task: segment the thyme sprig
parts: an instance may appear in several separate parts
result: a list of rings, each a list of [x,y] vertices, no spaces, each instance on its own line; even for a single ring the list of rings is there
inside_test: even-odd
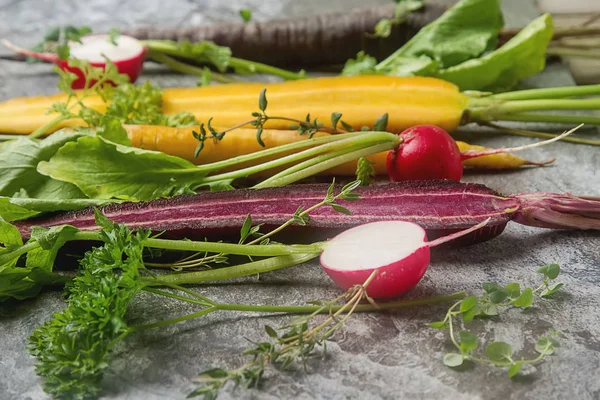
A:
[[[319,307],[311,314],[295,318],[288,324],[278,329],[283,332],[279,334],[275,328],[265,325],[266,334],[274,341],[254,343],[255,347],[244,352],[245,355],[251,356],[251,361],[236,369],[228,370],[220,368],[209,369],[199,374],[195,381],[202,385],[187,396],[189,398],[204,396],[204,400],[216,398],[219,390],[229,382],[234,382],[236,386],[241,386],[246,389],[256,387],[262,379],[266,368],[270,365],[275,365],[283,370],[288,369],[299,361],[304,365],[316,348],[321,347],[326,353],[326,342],[340,330],[356,310],[357,306],[364,300],[368,301],[376,310],[380,307],[367,294],[367,287],[377,273],[376,269],[363,284],[353,286],[343,294],[330,301],[316,303]],[[322,322],[311,325],[320,313],[327,313],[328,317]],[[334,311],[333,307],[340,303],[344,303]]]
[[[337,134],[354,132],[353,126],[342,120],[342,114],[334,111],[331,115],[331,126],[325,126],[323,122],[319,121],[317,117],[312,118],[309,112],[304,120],[283,116],[273,116],[265,114],[268,104],[266,93],[267,88],[263,88],[259,94],[258,105],[259,111],[252,112],[253,119],[248,120],[218,132],[211,124],[213,119],[211,116],[206,125],[200,122],[198,131],[192,131],[192,134],[199,143],[196,148],[194,153],[196,158],[204,147],[204,142],[208,139],[212,139],[215,143],[223,139],[226,133],[243,127],[249,125],[256,128],[256,140],[262,147],[266,147],[262,137],[265,123],[270,120],[275,120],[286,121],[292,123],[288,128],[297,131],[299,135],[305,135],[312,139],[317,132],[323,132],[331,134]],[[388,123],[388,115],[386,112],[376,120],[373,125],[373,131],[385,131]],[[367,131],[372,129],[369,126],[363,126],[360,131]],[[339,123],[342,128],[337,128]]]

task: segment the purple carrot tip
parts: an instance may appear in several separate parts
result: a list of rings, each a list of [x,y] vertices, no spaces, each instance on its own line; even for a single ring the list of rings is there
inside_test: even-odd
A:
[[[509,196],[518,200],[522,205],[513,217],[513,221],[530,226],[555,229],[589,229],[600,230],[600,197],[580,197],[569,194],[541,193],[534,193],[530,194],[521,194]]]

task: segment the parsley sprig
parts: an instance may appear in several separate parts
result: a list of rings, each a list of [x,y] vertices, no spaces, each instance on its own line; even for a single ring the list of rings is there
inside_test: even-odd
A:
[[[71,59],[68,66],[81,70],[81,78],[77,74],[54,66],[54,70],[59,76],[58,89],[68,95],[66,101],[57,102],[52,105],[49,112],[59,114],[56,118],[30,134],[30,138],[36,138],[45,134],[64,121],[74,119],[81,119],[90,127],[102,127],[112,120],[116,120],[123,124],[137,124],[179,126],[188,126],[198,124],[195,118],[191,113],[183,112],[167,116],[162,113],[162,91],[148,81],[141,85],[134,85],[130,83],[127,75],[119,73],[114,63],[107,59],[105,68],[94,67],[86,61]],[[107,106],[104,114],[89,106],[86,101],[93,96],[99,97]],[[85,79],[83,90],[72,90],[72,84],[76,79]]]

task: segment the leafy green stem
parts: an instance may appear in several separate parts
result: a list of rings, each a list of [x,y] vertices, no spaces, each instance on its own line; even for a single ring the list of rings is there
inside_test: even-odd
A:
[[[554,138],[558,136],[558,134],[554,134],[532,131],[520,129],[510,128],[487,122],[484,122],[479,125],[487,126],[501,131],[505,133],[518,136],[529,137],[534,137],[539,138],[550,139]],[[572,137],[568,136],[561,139],[563,141],[580,144],[592,145],[596,146],[600,146],[600,140],[592,140]]]
[[[30,134],[27,136],[32,139],[40,137],[47,133],[58,125],[62,122],[68,119],[70,119],[71,118],[63,115],[60,115],[55,118],[46,124],[40,127]]]
[[[239,71],[254,73],[265,73],[277,76],[287,80],[294,80],[306,78],[304,71],[297,73],[260,63],[232,57],[228,61],[228,65]],[[166,40],[146,40],[142,42],[144,46],[155,54],[161,53],[202,63],[211,63],[210,59],[201,55],[195,55],[189,52],[183,51],[179,45],[175,42]]]
[[[222,180],[244,177],[269,169],[296,162],[303,159],[331,151],[344,146],[349,146],[353,149],[361,148],[342,157],[336,157],[324,163],[320,163],[304,170],[290,174],[286,173],[279,179],[268,179],[255,186],[257,188],[261,187],[280,186],[288,184],[360,157],[374,154],[383,151],[395,148],[400,142],[400,138],[396,135],[386,132],[360,132],[306,140],[270,149],[244,156],[233,158],[224,162],[215,163],[221,168],[234,165],[253,159],[273,154],[276,148],[278,153],[296,148],[303,142],[308,142],[304,146],[312,144],[323,143],[322,145],[317,146],[264,163],[234,171],[205,177],[202,182],[214,182]],[[214,168],[214,164],[208,164],[199,168],[208,172]]]
[[[335,167],[360,158],[393,149],[401,142],[396,135],[396,140],[385,143],[377,144],[355,150],[354,148],[346,150],[345,154],[333,157],[306,168],[302,170],[283,175],[276,179],[268,179],[254,186],[254,188],[279,187],[287,185],[309,177]]]
[[[477,99],[483,101],[490,100],[494,101],[499,100],[505,101],[522,100],[558,99],[559,98],[578,97],[596,95],[600,95],[600,85],[587,85],[583,86],[579,86],[559,87],[551,88],[531,89],[514,91],[496,94]]]
[[[155,61],[165,65],[176,71],[186,74],[197,76],[203,78],[205,77],[205,70],[201,68],[185,63],[179,61],[160,52],[149,50],[147,54],[149,58],[153,59]],[[212,72],[209,74],[211,79],[221,83],[231,83],[235,81],[223,74]]]
[[[233,266],[229,267],[199,271],[180,273],[176,273],[149,278],[143,278],[143,281],[146,286],[160,286],[172,284],[176,284],[180,285],[187,284],[196,284],[209,281],[217,281],[258,274],[277,270],[303,263],[319,256],[321,250],[311,253],[272,257],[261,260]],[[270,246],[247,246],[250,247],[271,247]]]

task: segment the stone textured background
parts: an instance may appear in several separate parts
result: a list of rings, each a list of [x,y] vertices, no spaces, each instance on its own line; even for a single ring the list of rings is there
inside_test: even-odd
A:
[[[479,294],[482,282],[491,281],[505,284],[513,281],[532,286],[540,281],[534,269],[546,263],[559,261],[564,269],[560,280],[566,283],[565,293],[550,301],[540,301],[528,312],[510,311],[493,321],[476,321],[470,327],[483,342],[502,340],[511,344],[519,356],[534,357],[533,343],[551,327],[563,333],[561,350],[513,381],[507,378],[506,371],[481,365],[462,373],[448,369],[442,363],[443,354],[451,349],[446,333],[427,328],[425,324],[443,318],[446,305],[352,317],[344,333],[328,346],[328,356],[310,361],[307,374],[301,370],[281,373],[270,370],[262,388],[246,392],[228,387],[219,398],[278,399],[600,399],[600,234],[591,232],[556,232],[510,225],[501,237],[475,247],[436,252],[424,281],[408,297],[443,294],[463,290]],[[261,316],[222,312],[176,326],[131,336],[118,347],[105,380],[105,399],[182,399],[194,387],[191,380],[197,373],[210,367],[236,367],[244,362],[241,352],[249,346],[245,339],[264,340],[263,324],[279,326],[290,317]],[[138,24],[181,25],[237,20],[239,8],[252,8],[255,20],[328,11],[366,5],[360,0],[185,1],[132,1],[98,0],[20,1],[0,0],[0,36],[26,46],[34,44],[51,25],[88,24],[98,31]],[[501,174],[469,174],[465,180],[481,182],[504,193],[550,191],[600,195],[600,154],[597,148],[560,143],[524,155],[539,160],[557,157],[556,165]],[[64,306],[60,293],[49,292],[13,310],[0,308],[0,399],[46,399],[33,370],[33,361],[23,349],[31,330]],[[338,293],[316,263],[309,263],[283,271],[198,289],[221,302],[268,304],[301,304],[312,299],[326,299]],[[55,78],[48,66],[0,62],[0,100],[25,95],[55,93]],[[191,312],[193,308],[141,295],[134,303],[127,318],[133,324]],[[509,25],[521,26],[537,14],[531,1],[504,1]],[[543,74],[525,83],[529,86],[570,85],[573,81],[565,68],[554,64]],[[530,139],[476,134],[472,130],[464,135],[482,144],[499,147],[530,143]],[[162,86],[195,85],[195,78],[152,74]],[[383,0],[368,4],[387,3]]]

